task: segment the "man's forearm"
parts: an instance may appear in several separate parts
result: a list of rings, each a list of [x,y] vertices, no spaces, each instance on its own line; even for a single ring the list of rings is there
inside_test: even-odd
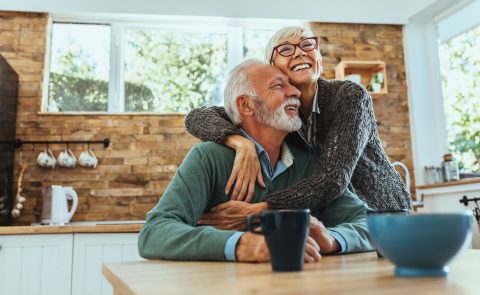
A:
[[[176,220],[165,217],[169,213],[155,213],[157,215],[152,218],[149,218],[140,232],[138,245],[140,256],[147,259],[197,260],[225,261],[224,250],[226,242],[230,236],[235,232],[231,231],[219,230],[206,226],[194,227]]]

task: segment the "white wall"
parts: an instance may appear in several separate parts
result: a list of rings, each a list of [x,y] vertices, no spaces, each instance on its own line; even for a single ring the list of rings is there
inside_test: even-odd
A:
[[[476,0],[471,3],[467,3],[458,10],[449,15],[448,15],[443,18],[438,20],[438,33],[440,41],[444,42],[480,24],[480,1]]]
[[[442,159],[442,155],[448,150],[448,147],[445,130],[446,127],[444,114],[437,40],[436,25],[432,19],[427,19],[419,18],[412,21],[404,27],[405,49],[405,57],[409,98],[409,107],[412,142],[413,156],[415,172],[415,182],[417,185],[424,184],[424,167],[433,165],[438,166]]]
[[[424,167],[433,165],[437,166],[441,163],[443,154],[447,152],[449,147],[447,141],[446,124],[444,111],[438,48],[440,26],[436,22],[441,18],[449,21],[454,19],[459,23],[463,23],[464,28],[469,22],[462,22],[461,13],[467,7],[477,7],[479,1],[466,0],[460,1],[442,0],[437,2],[411,18],[404,28],[404,41],[410,116],[413,156],[415,171],[415,181],[417,185],[424,184]],[[480,22],[480,13],[477,13],[475,19]],[[457,33],[460,26],[456,25]]]
[[[298,1],[292,0],[183,0],[179,1],[171,0],[66,0],[0,0],[0,10],[31,11],[58,13],[87,13],[120,14],[165,15],[210,16],[241,18],[262,18],[293,19],[326,22],[364,23],[405,24],[410,16],[438,0],[405,0],[401,1],[393,0],[307,0]]]

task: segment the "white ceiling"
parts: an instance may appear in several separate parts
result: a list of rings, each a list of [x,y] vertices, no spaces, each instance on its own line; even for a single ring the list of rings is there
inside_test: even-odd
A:
[[[327,22],[360,23],[407,24],[409,18],[441,0],[300,0],[167,0],[39,0],[0,0],[0,10],[23,11],[43,12],[67,14],[76,13],[120,14],[153,15],[212,16],[216,17],[286,19]],[[455,4],[455,0],[450,1]]]

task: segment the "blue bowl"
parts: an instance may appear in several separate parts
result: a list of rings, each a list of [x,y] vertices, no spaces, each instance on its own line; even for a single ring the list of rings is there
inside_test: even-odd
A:
[[[448,272],[447,263],[468,244],[471,239],[473,218],[471,212],[463,213],[403,215],[399,214],[371,214],[367,216],[368,227],[371,237],[381,254],[396,265],[395,272],[396,276],[409,277],[436,276],[445,276]]]

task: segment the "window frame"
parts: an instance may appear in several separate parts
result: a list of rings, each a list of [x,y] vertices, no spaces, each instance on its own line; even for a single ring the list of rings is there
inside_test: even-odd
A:
[[[186,113],[180,112],[125,112],[124,71],[121,66],[124,62],[125,54],[125,38],[126,30],[130,28],[142,29],[178,30],[186,32],[207,31],[214,33],[225,33],[227,37],[227,63],[226,68],[227,72],[243,60],[243,35],[245,29],[270,30],[274,31],[284,26],[302,24],[302,22],[293,20],[246,20],[223,18],[201,17],[184,17],[162,16],[143,17],[133,16],[111,16],[105,15],[101,16],[87,15],[54,15],[49,16],[45,62],[42,100],[40,113],[51,114],[90,114],[94,115],[103,114],[136,114],[140,115],[153,114],[169,114],[180,115]],[[54,23],[89,24],[110,25],[110,62],[108,96],[108,111],[91,112],[93,111],[48,112],[50,69],[51,62],[52,28]]]

